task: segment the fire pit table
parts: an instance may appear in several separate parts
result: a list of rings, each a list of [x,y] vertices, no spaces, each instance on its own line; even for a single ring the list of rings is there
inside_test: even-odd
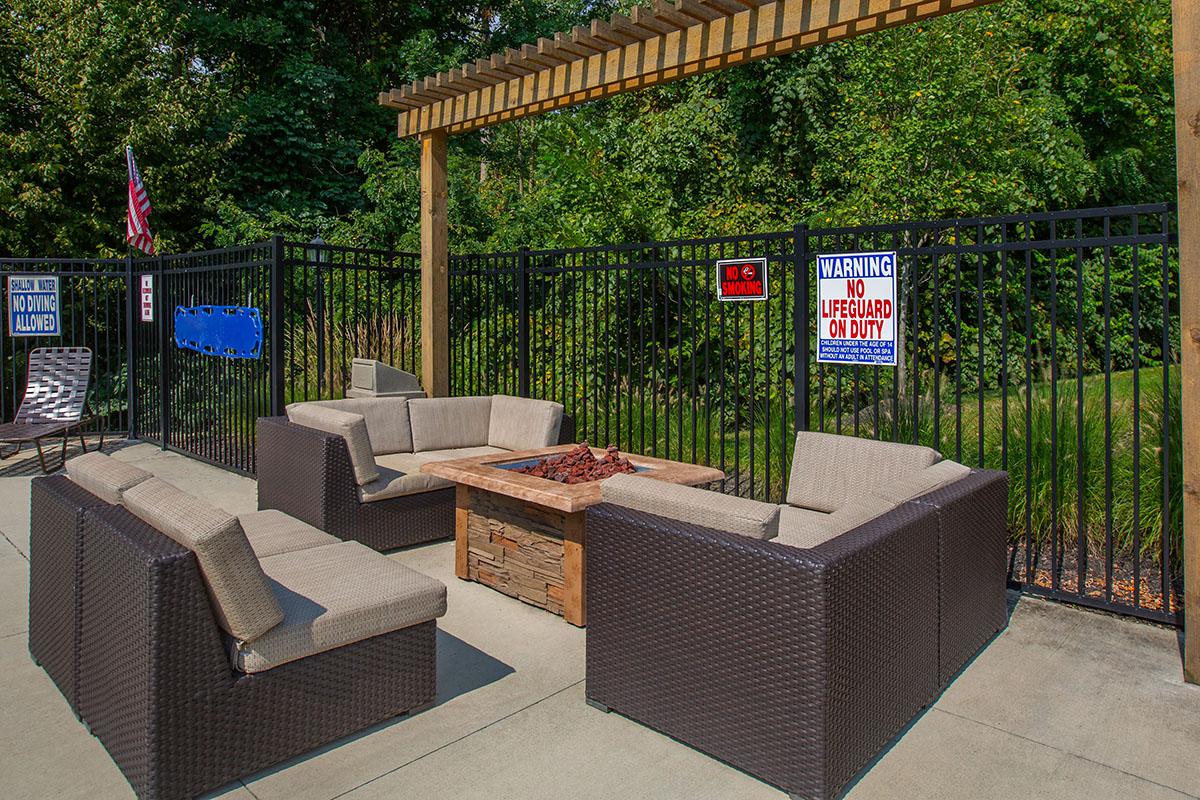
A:
[[[580,446],[567,444],[537,449],[426,463],[421,471],[456,482],[456,575],[461,579],[479,582],[505,594],[554,613],[577,626],[586,625],[585,553],[585,508],[601,501],[600,479],[570,484],[513,470],[536,467],[539,460],[569,454]],[[701,485],[724,479],[721,470],[646,456],[622,455],[639,475],[676,484]],[[598,461],[603,462],[608,451],[600,448],[589,448]]]

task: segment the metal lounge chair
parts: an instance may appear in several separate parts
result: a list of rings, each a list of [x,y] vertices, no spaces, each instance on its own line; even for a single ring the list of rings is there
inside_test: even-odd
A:
[[[0,424],[0,443],[16,445],[16,449],[6,453],[0,447],[0,459],[6,459],[20,452],[24,444],[32,442],[37,446],[40,465],[44,473],[49,473],[42,445],[42,439],[62,434],[62,457],[64,461],[69,433],[73,430],[78,433],[83,451],[87,451],[81,427],[94,418],[87,401],[93,352],[89,348],[35,348],[28,355],[26,391],[12,423]],[[99,444],[103,448],[103,432]]]

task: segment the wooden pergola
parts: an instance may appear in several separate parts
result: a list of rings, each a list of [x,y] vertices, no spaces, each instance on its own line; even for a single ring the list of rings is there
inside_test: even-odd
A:
[[[398,111],[398,136],[420,138],[421,224],[422,371],[425,388],[432,397],[449,395],[448,233],[446,148],[448,136],[686,77],[996,2],[992,0],[655,0],[651,9],[635,7],[628,16],[620,14],[472,63],[381,94],[378,102]],[[1185,678],[1200,684],[1200,469],[1200,59],[1200,4],[1194,0],[1173,0],[1177,126],[1183,440],[1185,604]]]

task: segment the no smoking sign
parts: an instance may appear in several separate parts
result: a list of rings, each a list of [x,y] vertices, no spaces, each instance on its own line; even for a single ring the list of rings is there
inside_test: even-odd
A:
[[[768,296],[767,279],[767,266],[765,258],[720,260],[716,262],[718,287],[718,299],[728,301],[765,300]]]

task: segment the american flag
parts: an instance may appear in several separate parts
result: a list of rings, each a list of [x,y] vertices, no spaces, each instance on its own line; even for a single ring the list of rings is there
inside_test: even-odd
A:
[[[148,223],[148,217],[151,212],[151,205],[134,158],[131,146],[126,147],[129,182],[128,180],[127,243],[149,255],[155,254],[152,236]]]

